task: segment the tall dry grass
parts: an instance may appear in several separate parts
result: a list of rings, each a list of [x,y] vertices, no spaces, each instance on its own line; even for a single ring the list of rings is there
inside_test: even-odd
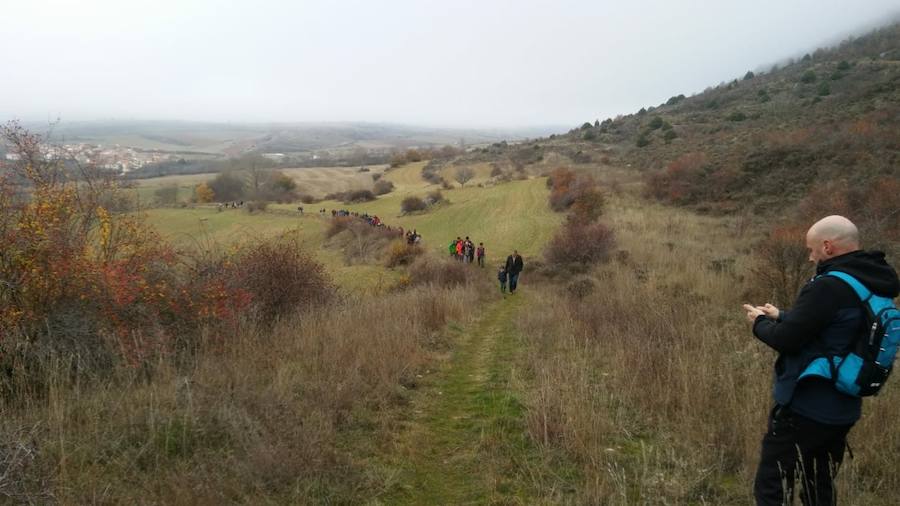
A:
[[[180,366],[161,360],[151,381],[126,368],[105,379],[84,382],[67,374],[65,364],[47,367],[48,395],[17,406],[4,406],[0,429],[0,501],[19,503],[108,504],[357,503],[370,496],[379,485],[377,477],[356,458],[376,448],[382,435],[391,429],[390,408],[403,403],[419,369],[426,363],[445,322],[463,320],[473,305],[464,303],[463,287],[452,289],[423,286],[379,297],[336,302],[325,309],[282,319],[272,328],[245,324],[234,341],[224,347],[218,342],[198,351],[192,363]]]
[[[589,504],[750,504],[751,487],[767,412],[771,406],[770,385],[775,354],[754,338],[739,306],[745,298],[753,290],[751,246],[759,237],[752,227],[736,227],[736,220],[696,216],[685,212],[638,203],[620,195],[608,211],[621,248],[614,260],[567,284],[548,285],[541,311],[530,311],[519,323],[527,342],[530,385],[527,410],[529,435],[549,455],[562,450],[579,469],[578,502]],[[857,458],[847,460],[837,482],[843,502],[852,504],[888,504],[900,494],[900,483],[889,457],[900,444],[900,427],[886,422],[897,418],[900,387],[893,385],[879,398],[865,402],[864,417],[849,437]]]

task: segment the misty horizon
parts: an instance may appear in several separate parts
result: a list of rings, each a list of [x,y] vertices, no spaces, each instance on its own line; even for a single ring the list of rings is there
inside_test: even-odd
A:
[[[0,83],[0,118],[37,122],[197,122],[214,124],[276,126],[285,125],[370,124],[445,129],[556,129],[633,112],[642,107],[660,104],[674,94],[692,95],[751,70],[757,72],[898,20],[896,2],[881,0],[854,6],[834,1],[727,5],[709,2],[687,6],[657,1],[625,6],[607,3],[562,2],[549,9],[540,2],[426,6],[407,1],[375,6],[360,2],[342,2],[341,7],[312,1],[299,6],[279,1],[215,8],[211,2],[173,3],[143,1],[127,7],[105,0],[82,6],[51,0],[7,6],[9,22],[0,36],[1,47],[18,49],[3,55],[8,77]]]

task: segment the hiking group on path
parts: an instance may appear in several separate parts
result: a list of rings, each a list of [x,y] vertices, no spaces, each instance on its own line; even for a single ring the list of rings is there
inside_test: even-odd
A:
[[[476,247],[473,241],[467,236],[463,239],[459,236],[448,244],[448,252],[451,257],[464,264],[476,264],[480,267],[485,268],[486,250],[482,241]],[[515,249],[512,254],[508,256],[505,263],[499,265],[497,277],[500,284],[501,292],[506,294],[508,285],[510,294],[514,294],[517,287],[519,276],[524,267],[523,259]]]
[[[448,249],[450,256],[462,263],[468,264],[477,263],[480,267],[484,267],[485,251],[484,244],[480,242],[477,248],[467,235],[464,241],[460,236],[450,242]]]
[[[900,343],[900,313],[892,302],[900,293],[900,280],[882,252],[861,250],[858,230],[850,220],[841,216],[829,216],[817,222],[807,231],[806,242],[810,261],[816,265],[816,275],[803,287],[790,311],[782,310],[770,304],[743,306],[755,337],[778,353],[773,390],[774,403],[761,444],[760,458],[753,487],[756,505],[792,504],[796,480],[802,484],[801,499],[805,505],[836,505],[835,478],[848,446],[847,436],[862,414],[862,397],[875,395],[887,378]],[[475,244],[469,237],[458,237],[448,244],[448,254],[459,263],[484,267],[487,259],[484,243]],[[497,276],[502,294],[515,294],[525,262],[515,249],[498,268]],[[377,227],[385,226],[378,217],[341,210],[332,212],[333,217],[348,216],[360,218]],[[399,235],[414,245],[422,238],[416,231],[405,232],[399,227]]]

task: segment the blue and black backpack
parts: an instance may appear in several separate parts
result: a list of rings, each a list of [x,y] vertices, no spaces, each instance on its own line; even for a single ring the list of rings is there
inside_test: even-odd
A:
[[[838,271],[831,271],[822,275],[832,276],[842,280],[852,288],[861,301],[867,315],[867,332],[859,334],[857,338],[851,342],[845,354],[815,358],[799,377],[818,376],[832,380],[836,388],[841,392],[857,397],[876,395],[890,374],[900,341],[900,312],[894,304],[892,299],[875,295],[861,283],[851,275]]]

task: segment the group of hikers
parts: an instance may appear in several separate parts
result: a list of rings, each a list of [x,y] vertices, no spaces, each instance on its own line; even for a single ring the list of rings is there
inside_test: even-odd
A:
[[[484,267],[485,251],[483,242],[476,247],[467,235],[464,241],[459,235],[456,239],[450,242],[448,249],[450,256],[461,262],[466,264],[477,263],[480,267]]]
[[[336,210],[333,209],[330,211],[332,218],[350,217],[359,219],[373,227],[382,228],[389,232],[396,232],[398,236],[406,241],[409,245],[421,243],[422,235],[414,229],[410,231],[405,229],[401,226],[393,227],[384,223],[377,215],[371,215],[364,213],[355,212],[344,209]],[[319,209],[320,216],[326,216],[326,208]]]
[[[773,390],[774,404],[769,414],[754,484],[754,496],[758,505],[779,505],[792,502],[796,479],[804,485],[800,496],[804,504],[835,505],[834,480],[847,448],[847,435],[861,416],[863,397],[876,394],[887,377],[900,341],[900,315],[892,300],[900,294],[900,281],[894,268],[887,263],[883,252],[861,250],[858,230],[850,220],[841,216],[829,216],[815,223],[805,235],[809,258],[816,266],[816,275],[803,287],[790,311],[780,309],[771,304],[743,306],[755,337],[778,353]],[[458,237],[447,245],[450,256],[462,263],[485,267],[486,251],[484,243]],[[503,293],[515,294],[524,263],[517,250],[498,266],[497,278]],[[332,217],[354,216],[375,227],[386,227],[379,217],[342,210],[331,210]],[[398,227],[399,236],[411,244],[421,242],[421,234]],[[242,203],[226,203],[225,207],[241,207]]]
[[[233,201],[227,202],[217,204],[217,210],[219,211],[230,208],[235,209],[243,207],[244,203],[243,201]]]
[[[460,235],[448,244],[448,252],[451,257],[464,264],[476,264],[484,269],[486,258],[486,250],[483,242],[479,242],[477,248],[473,242],[467,235],[464,240]],[[524,267],[524,262],[516,249],[512,254],[508,256],[505,263],[499,265],[497,276],[502,294],[507,292],[507,287],[510,294],[514,294],[517,288],[519,276]]]

